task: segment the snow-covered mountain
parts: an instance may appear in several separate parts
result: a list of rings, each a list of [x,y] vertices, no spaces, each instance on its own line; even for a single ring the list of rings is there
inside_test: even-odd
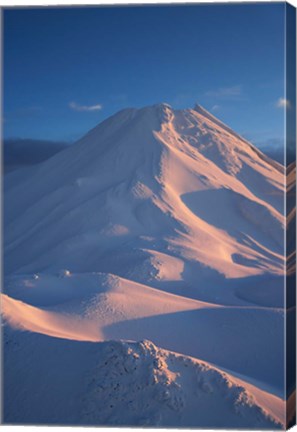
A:
[[[76,143],[42,163],[26,170],[20,169],[5,176],[4,245],[5,293],[2,298],[2,309],[8,327],[7,374],[11,377],[11,357],[15,362],[13,339],[27,352],[39,339],[41,347],[72,343],[73,352],[83,352],[87,343],[92,341],[101,351],[103,340],[150,340],[160,347],[163,367],[161,382],[176,382],[161,390],[169,393],[168,403],[151,421],[156,425],[242,427],[275,427],[285,424],[283,375],[278,372],[284,368],[284,285],[284,197],[286,182],[284,168],[266,156],[200,106],[185,110],[175,110],[165,103],[140,109],[125,109],[100,124]],[[86,394],[91,415],[86,422],[96,424],[99,418],[106,418],[106,424],[146,424],[153,407],[144,403],[152,394],[141,382],[141,406],[125,417],[126,407],[104,393],[105,403],[114,408],[110,411],[96,411],[96,403]],[[194,403],[201,404],[200,390],[189,384],[196,369],[210,368],[214,368],[212,385],[222,396],[208,397],[203,412],[211,414],[214,406],[226,411],[222,424],[208,422]],[[156,348],[149,343],[144,348],[140,345],[125,346],[135,359],[140,355],[143,374],[136,379],[146,379],[146,363],[154,364]],[[34,401],[28,413],[18,398],[18,411],[24,421],[34,421]],[[191,373],[180,372],[177,357],[172,352],[182,356],[186,364],[190,355]],[[237,390],[237,379],[243,388],[242,409],[237,410]],[[36,389],[30,379],[26,396],[27,402]],[[177,405],[170,423],[167,410],[170,403]],[[128,383],[126,375],[113,384],[126,388]],[[16,389],[9,386],[7,399],[16,398]],[[136,403],[131,394],[119,393],[123,399]],[[39,348],[32,350],[31,362],[37,361]],[[101,385],[99,373],[93,391],[94,395]],[[181,406],[174,395],[185,392]],[[67,423],[73,421],[62,416],[56,422]],[[12,422],[13,412],[9,407],[7,417]],[[122,346],[107,342],[121,352]],[[48,386],[52,382],[53,372],[49,373]],[[39,421],[53,422],[49,416]],[[21,329],[30,332],[22,337]],[[182,378],[176,381],[177,369]],[[80,366],[75,363],[73,375]]]
[[[142,109],[128,109],[121,111],[92,130],[76,144],[58,154],[28,173],[19,172],[7,176],[5,183],[5,268],[7,272],[51,271],[65,268],[76,271],[106,271],[125,276],[135,273],[138,267],[145,266],[148,274],[153,273],[161,279],[171,277],[166,269],[170,263],[176,270],[172,279],[180,280],[180,273],[184,270],[183,280],[189,279],[197,266],[201,266],[230,278],[270,273],[281,274],[283,270],[283,199],[285,179],[282,167],[266,157],[199,106],[192,110],[176,111],[162,104]]]

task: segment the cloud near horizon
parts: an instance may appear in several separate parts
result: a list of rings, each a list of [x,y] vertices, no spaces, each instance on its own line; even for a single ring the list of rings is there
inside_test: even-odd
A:
[[[70,102],[69,105],[70,108],[75,111],[86,112],[88,112],[100,110],[104,107],[100,104],[90,105],[81,105],[75,102]]]

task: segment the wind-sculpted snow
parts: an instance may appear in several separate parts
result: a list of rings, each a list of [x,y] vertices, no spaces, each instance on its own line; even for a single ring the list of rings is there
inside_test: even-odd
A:
[[[158,348],[151,341],[90,343],[58,339],[33,333],[12,333],[7,328],[4,339],[5,350],[4,369],[6,377],[3,387],[6,395],[4,406],[4,419],[6,423],[27,423],[70,425],[148,426],[187,427],[223,427],[227,424],[232,428],[252,427],[263,429],[280,429],[283,424],[284,405],[282,400],[204,362]],[[22,381],[22,389],[10,385],[12,379]],[[32,360],[38,356],[38,366],[30,368]]]
[[[5,356],[9,387],[7,401],[16,400],[16,406],[7,408],[6,420],[12,422],[80,424],[110,424],[212,427],[278,427],[285,422],[283,411],[284,385],[282,373],[284,358],[284,233],[286,226],[284,211],[285,174],[282,166],[271,160],[200,106],[185,110],[175,110],[165,103],[141,109],[125,109],[101,123],[76,143],[40,164],[5,175],[4,210],[4,293],[2,297],[2,311],[9,338]],[[38,399],[37,381],[29,370],[32,364],[40,372],[48,370],[48,394]],[[51,402],[51,412],[45,408],[49,398],[60,391],[64,399],[64,409]],[[26,397],[18,397],[13,370],[25,386]],[[48,350],[57,350],[61,355],[60,362],[51,358]],[[28,362],[21,364],[23,355],[28,355]],[[144,339],[153,341],[137,343]]]
[[[244,387],[245,383],[203,362],[160,349],[149,341],[145,340],[139,343],[110,343],[106,345],[102,359],[88,379],[90,391],[85,400],[84,414],[87,423],[120,425],[159,426],[173,426],[195,427],[199,418],[199,427],[223,427],[226,423],[232,427],[239,427],[251,425],[261,428],[271,427],[276,428],[282,426],[282,401],[263,392],[259,392],[252,386],[248,386],[248,390]],[[260,407],[258,399],[262,401],[272,402],[280,417],[272,413],[271,409],[266,406]],[[217,411],[218,415],[209,419],[209,410]]]
[[[280,396],[283,394],[283,375],[277,372],[284,368],[283,344],[284,324],[284,314],[282,309],[259,307],[239,300],[237,305],[227,306],[191,299],[111,275],[85,273],[76,275],[48,276],[40,274],[37,279],[23,275],[11,278],[6,283],[8,295],[2,296],[2,312],[6,322],[15,328],[57,337],[81,341],[132,340],[149,339],[161,347],[208,361],[224,368],[264,383]],[[194,331],[194,337],[189,337]]]

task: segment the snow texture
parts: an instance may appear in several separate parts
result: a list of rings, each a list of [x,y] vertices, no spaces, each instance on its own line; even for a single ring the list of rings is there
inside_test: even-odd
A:
[[[6,173],[4,180],[4,266],[5,272],[2,305],[5,338],[4,361],[5,384],[4,399],[4,421],[8,423],[77,424],[243,428],[283,428],[286,422],[284,398],[284,322],[284,234],[285,230],[284,201],[286,174],[283,166],[270,159],[199,105],[193,109],[175,110],[165,103],[139,109],[125,109],[98,125],[80,140],[40,164]]]

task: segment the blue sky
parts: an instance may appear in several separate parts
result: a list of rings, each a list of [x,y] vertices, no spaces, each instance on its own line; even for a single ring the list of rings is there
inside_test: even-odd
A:
[[[278,145],[283,138],[284,88],[284,3],[250,4],[129,7],[5,9],[4,17],[4,136],[69,141],[77,139],[91,128],[115,112],[127,106],[139,107],[160,102],[167,102],[175,108],[188,108],[198,102],[238,132],[259,145]]]

